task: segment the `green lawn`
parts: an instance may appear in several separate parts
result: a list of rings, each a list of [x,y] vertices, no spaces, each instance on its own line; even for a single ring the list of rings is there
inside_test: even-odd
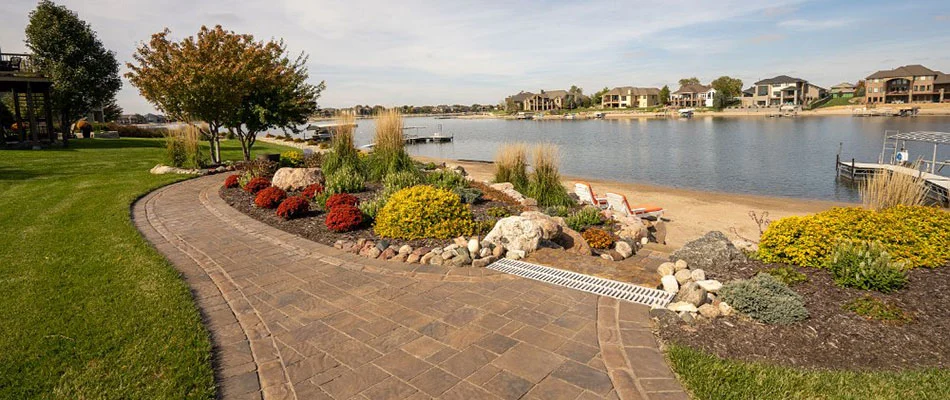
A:
[[[129,205],[137,198],[155,188],[184,178],[180,176],[153,176],[147,171],[163,158],[163,141],[156,139],[73,140],[68,149],[30,150],[0,150],[0,349],[0,399],[49,398],[212,398],[214,393],[209,340],[186,285],[168,263],[141,238],[129,219]],[[224,158],[237,159],[241,153],[238,142],[223,142]],[[254,150],[269,149],[271,153],[285,148],[258,142]]]
[[[931,370],[915,372],[870,372],[814,371],[752,363],[724,360],[687,347],[671,346],[668,354],[673,368],[680,377],[684,386],[698,399],[873,399],[945,399],[950,390],[950,370]]]
[[[833,98],[824,103],[817,108],[823,108],[837,106],[843,106],[854,105],[848,101],[853,98],[842,98]]]

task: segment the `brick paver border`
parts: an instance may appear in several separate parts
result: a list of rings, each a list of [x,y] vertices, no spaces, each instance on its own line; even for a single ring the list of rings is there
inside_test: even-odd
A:
[[[206,177],[167,186],[145,196],[132,206],[132,219],[141,233],[174,264],[190,287],[212,339],[215,376],[221,398],[275,399],[344,398],[566,398],[673,399],[688,398],[666,364],[649,329],[648,308],[532,281],[486,269],[468,268],[438,268],[366,259],[279,230],[246,216],[228,205],[217,193],[223,177]]]

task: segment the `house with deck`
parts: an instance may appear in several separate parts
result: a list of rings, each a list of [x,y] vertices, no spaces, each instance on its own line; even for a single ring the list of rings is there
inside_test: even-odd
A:
[[[52,80],[40,71],[36,66],[32,55],[23,53],[4,53],[0,50],[0,93],[9,94],[12,100],[11,108],[8,113],[0,113],[0,136],[5,144],[30,144],[37,146],[43,143],[50,143],[57,140],[57,135],[53,128],[53,122],[52,105],[50,95],[52,87]]]
[[[845,82],[843,82],[838,84],[831,87],[829,93],[832,98],[850,98],[854,97],[856,90],[855,85]]]
[[[824,88],[811,84],[806,80],[785,75],[780,75],[775,77],[761,80],[754,83],[753,90],[751,98],[743,96],[743,105],[758,107],[778,107],[787,105],[796,106],[805,106],[826,96],[827,92]]]
[[[659,104],[659,98],[660,88],[649,88],[624,86],[626,87],[616,87],[608,91],[602,97],[601,108],[646,108],[653,107]]]
[[[670,104],[674,107],[688,108],[689,107],[712,107],[716,90],[709,85],[696,84],[682,85],[678,90],[670,94]]]
[[[889,70],[877,71],[866,78],[865,102],[869,104],[892,103],[926,103],[950,101],[950,76],[941,72],[930,69],[922,65],[915,64],[902,66]]]
[[[564,90],[540,90],[540,93],[525,92],[523,91],[508,97],[505,101],[506,107],[508,111],[548,111],[564,109],[572,109],[581,105],[587,97],[581,94],[574,93]]]

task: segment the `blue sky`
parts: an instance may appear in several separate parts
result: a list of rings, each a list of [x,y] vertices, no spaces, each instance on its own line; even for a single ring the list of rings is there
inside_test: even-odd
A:
[[[877,70],[915,63],[950,73],[950,1],[808,1],[681,0],[652,3],[626,1],[451,1],[177,0],[65,0],[61,2],[81,15],[124,64],[137,45],[167,25],[177,39],[194,33],[202,25],[222,24],[225,28],[265,38],[284,38],[292,51],[309,53],[311,79],[328,81],[320,105],[328,107],[345,107],[357,104],[494,104],[518,90],[561,89],[576,83],[589,94],[604,86],[673,86],[680,77],[698,76],[704,83],[724,74],[737,77],[747,83],[779,74],[797,76],[826,87],[844,81],[853,82]],[[5,22],[0,27],[0,48],[5,52],[24,50],[23,33],[28,12],[35,7],[35,1],[5,0],[0,7]],[[127,82],[118,96],[120,104],[129,112],[152,112],[151,106]]]

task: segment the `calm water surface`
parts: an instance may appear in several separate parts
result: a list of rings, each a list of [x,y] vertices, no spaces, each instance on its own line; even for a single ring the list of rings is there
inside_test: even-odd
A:
[[[690,120],[657,119],[558,121],[406,118],[405,126],[423,126],[427,129],[406,130],[411,133],[432,133],[442,124],[444,133],[454,135],[453,143],[413,145],[407,147],[411,154],[453,159],[492,160],[498,146],[506,142],[550,142],[560,145],[563,174],[702,190],[842,201],[858,201],[856,190],[835,180],[834,162],[841,143],[843,159],[854,157],[859,161],[876,161],[880,152],[884,129],[950,131],[950,117],[884,118],[856,118],[848,116],[773,118],[750,117],[746,118],[697,117]],[[372,120],[359,120],[355,139],[360,145],[372,142],[375,127]],[[931,159],[932,145],[910,145],[911,157],[921,156]],[[944,146],[937,158],[950,160],[950,148]]]

